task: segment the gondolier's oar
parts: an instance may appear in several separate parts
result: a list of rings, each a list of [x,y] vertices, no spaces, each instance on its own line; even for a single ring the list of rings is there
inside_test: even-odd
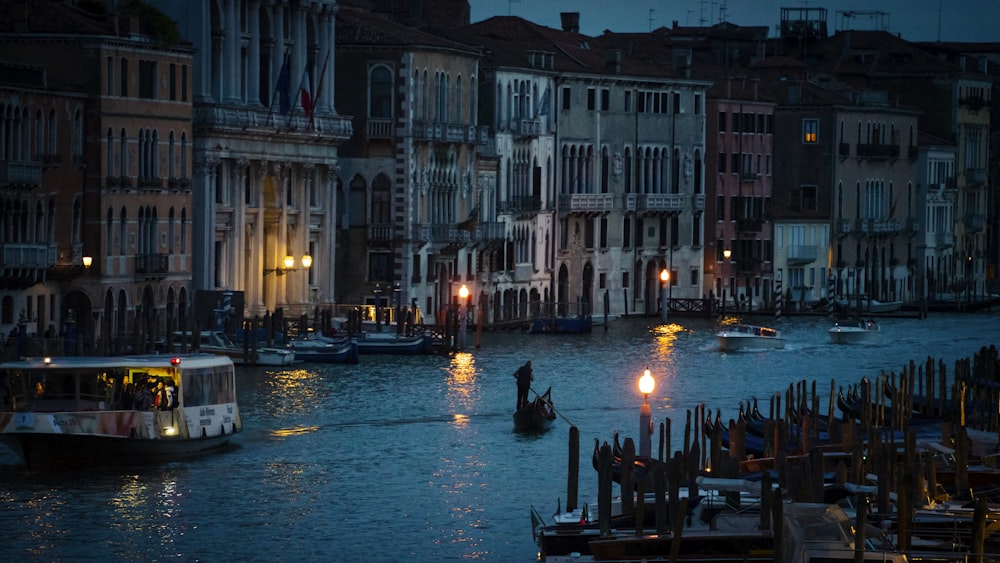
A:
[[[576,426],[575,424],[561,413],[555,409],[551,400],[552,399],[546,399],[550,407],[555,414],[561,418],[567,423],[572,426]],[[533,388],[529,387],[529,391],[539,398],[544,398],[544,396],[537,393]]]

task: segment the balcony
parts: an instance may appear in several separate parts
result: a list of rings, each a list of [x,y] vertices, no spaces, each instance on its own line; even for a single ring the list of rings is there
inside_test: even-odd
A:
[[[510,131],[521,137],[536,137],[541,135],[541,121],[537,119],[515,119],[510,121]]]
[[[393,240],[393,229],[391,224],[376,224],[368,226],[368,240],[374,242],[388,242]]]
[[[742,218],[737,220],[737,228],[738,232],[754,236],[762,231],[765,222],[763,218],[755,217],[748,218]]]
[[[964,217],[964,224],[966,232],[978,232],[984,229],[985,223],[985,216],[981,214],[969,214]]]
[[[393,136],[393,119],[383,119],[369,118],[366,125],[367,135],[368,139],[391,139]]]
[[[470,233],[463,229],[458,228],[455,224],[447,223],[449,224],[428,224],[414,225],[412,233],[415,242],[426,242],[441,245],[462,245],[468,243],[471,238]]]
[[[168,270],[168,254],[150,253],[152,254],[139,254],[135,256],[135,273],[146,275],[165,275]]]
[[[815,245],[791,245],[787,247],[786,258],[787,262],[791,265],[802,265],[811,263],[817,260],[818,252],[818,247]]]
[[[41,185],[42,167],[41,163],[25,162],[0,161],[0,187],[19,188],[36,188]]]
[[[613,208],[614,202],[614,198],[612,194],[590,194],[582,193],[580,194],[565,194],[561,195],[559,200],[560,208],[563,213],[603,213],[610,212]]]
[[[859,231],[865,235],[880,235],[895,234],[900,231],[900,220],[893,218],[891,219],[862,219],[858,221]]]
[[[138,180],[138,187],[141,189],[148,189],[159,190],[163,188],[163,182],[161,178],[157,177],[150,177],[144,178],[140,177]]]
[[[954,246],[954,233],[950,232],[938,232],[934,234],[934,242],[937,248],[945,248]]]
[[[499,207],[500,213],[525,213],[538,212],[541,207],[540,197],[536,196],[512,196],[506,201],[501,201]]]
[[[55,265],[54,249],[46,244],[20,243],[6,243],[1,245],[3,260],[2,269],[43,269]]]
[[[188,178],[178,178],[172,177],[167,179],[167,184],[168,188],[172,190],[191,190],[191,180]]]
[[[975,168],[970,168],[965,170],[966,185],[984,185],[987,180],[987,172],[985,169]]]
[[[475,226],[472,233],[472,240],[476,242],[489,242],[502,241],[506,240],[506,224],[502,222],[478,222]]]
[[[883,144],[857,144],[857,156],[864,158],[898,158],[900,150],[899,145]]]
[[[682,194],[626,194],[626,209],[640,214],[661,213],[678,213],[684,210],[684,202],[685,196]]]
[[[107,187],[120,187],[128,189],[133,186],[131,178],[127,176],[107,176],[105,182]]]

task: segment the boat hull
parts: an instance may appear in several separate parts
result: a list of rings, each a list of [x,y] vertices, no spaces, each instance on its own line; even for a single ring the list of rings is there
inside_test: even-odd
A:
[[[758,337],[739,335],[725,335],[719,334],[717,338],[719,349],[725,352],[766,349],[783,349],[785,346],[785,342],[782,338],[766,337]]]
[[[55,471],[106,466],[127,466],[153,464],[186,459],[219,451],[231,442],[233,434],[222,434],[205,438],[177,439],[151,439],[86,435],[32,434],[25,433],[4,436],[5,441],[13,443],[12,451],[19,454],[24,467],[31,471]]]
[[[360,354],[426,354],[433,351],[433,338],[426,334],[408,337],[387,333],[372,333],[363,335],[357,339],[358,350]]]
[[[828,330],[828,332],[831,342],[837,344],[847,344],[871,342],[877,339],[878,331],[869,330],[851,327],[835,327]]]
[[[540,317],[533,319],[529,329],[529,333],[534,334],[550,334],[554,333],[571,334],[583,334],[592,332],[593,320],[589,315],[584,317]]]
[[[296,361],[308,363],[348,363],[355,364],[359,363],[359,348],[356,342],[351,341],[338,345],[333,344],[316,346],[301,346],[291,342],[291,347],[295,352]]]

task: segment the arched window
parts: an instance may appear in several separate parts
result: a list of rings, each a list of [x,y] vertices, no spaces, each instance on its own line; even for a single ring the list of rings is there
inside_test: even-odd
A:
[[[74,118],[73,156],[82,161],[84,142],[83,115],[81,110],[77,108]]]
[[[123,128],[120,135],[120,161],[119,176],[123,178],[128,176],[127,169],[128,171],[127,162],[127,135],[125,129]]]
[[[44,120],[42,112],[40,108],[36,113],[34,130],[35,142],[33,147],[34,151],[33,159],[40,162],[43,160],[45,153],[45,135]]]
[[[113,252],[113,241],[114,239],[113,234],[114,216],[113,209],[109,207],[107,211],[106,223],[105,227],[106,231],[105,250],[105,254],[110,256]]]
[[[389,178],[384,174],[379,174],[372,182],[372,203],[371,210],[372,214],[371,223],[386,225],[391,223],[391,184]]]
[[[112,129],[109,128],[107,132],[106,149],[106,175],[109,177],[114,174],[114,135]]]
[[[462,124],[464,120],[463,111],[463,85],[462,76],[457,76],[455,98],[456,99],[454,115],[454,122],[458,124]]]
[[[119,235],[119,254],[123,256],[126,255],[127,243],[127,214],[126,209],[123,205],[120,212]]]
[[[392,106],[392,76],[390,71],[386,66],[380,65],[372,68],[370,72],[370,87],[369,114],[371,118],[382,119],[387,119],[393,117]]]

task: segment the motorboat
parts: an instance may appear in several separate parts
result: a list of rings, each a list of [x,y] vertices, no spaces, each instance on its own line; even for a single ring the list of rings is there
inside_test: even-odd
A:
[[[556,419],[556,414],[551,399],[551,387],[543,395],[536,395],[535,399],[529,402],[516,411],[513,416],[515,432],[538,432],[546,430],[551,427],[552,422]]]
[[[903,306],[903,301],[882,301],[862,296],[861,298],[845,299],[838,300],[838,305],[847,310],[857,310],[860,304],[860,312],[874,314],[883,314],[892,313],[900,310]]]
[[[234,365],[229,357],[210,354],[179,355],[152,354],[137,356],[94,357],[89,356],[30,358],[0,364],[0,393],[6,394],[0,402],[0,440],[19,456],[21,462],[29,470],[61,470],[106,465],[131,465],[175,460],[217,449],[227,444],[243,427],[238,406]],[[143,399],[160,382],[173,393],[164,392],[165,400],[152,403]]]
[[[866,319],[853,323],[844,323],[838,322],[832,327],[828,329],[828,334],[832,342],[838,344],[847,344],[865,342],[870,342],[876,340],[880,333],[880,328],[877,322],[870,319]]]
[[[171,342],[173,350],[191,350],[227,356],[237,365],[275,366],[289,366],[295,362],[295,351],[287,348],[254,346],[250,343],[238,344],[233,342],[224,332],[217,330],[199,332],[197,342],[190,331],[178,331],[174,333]]]
[[[745,324],[728,325],[715,334],[721,351],[726,352],[746,350],[765,349],[783,349],[785,345],[785,340],[777,329],[762,326]]]
[[[409,336],[399,334],[395,332],[363,332],[355,337],[360,354],[425,354],[433,351],[433,337],[428,333],[422,333]]]
[[[359,363],[359,347],[357,341],[349,337],[337,338],[311,334],[304,337],[290,339],[287,345],[295,354],[296,361],[311,363]]]

